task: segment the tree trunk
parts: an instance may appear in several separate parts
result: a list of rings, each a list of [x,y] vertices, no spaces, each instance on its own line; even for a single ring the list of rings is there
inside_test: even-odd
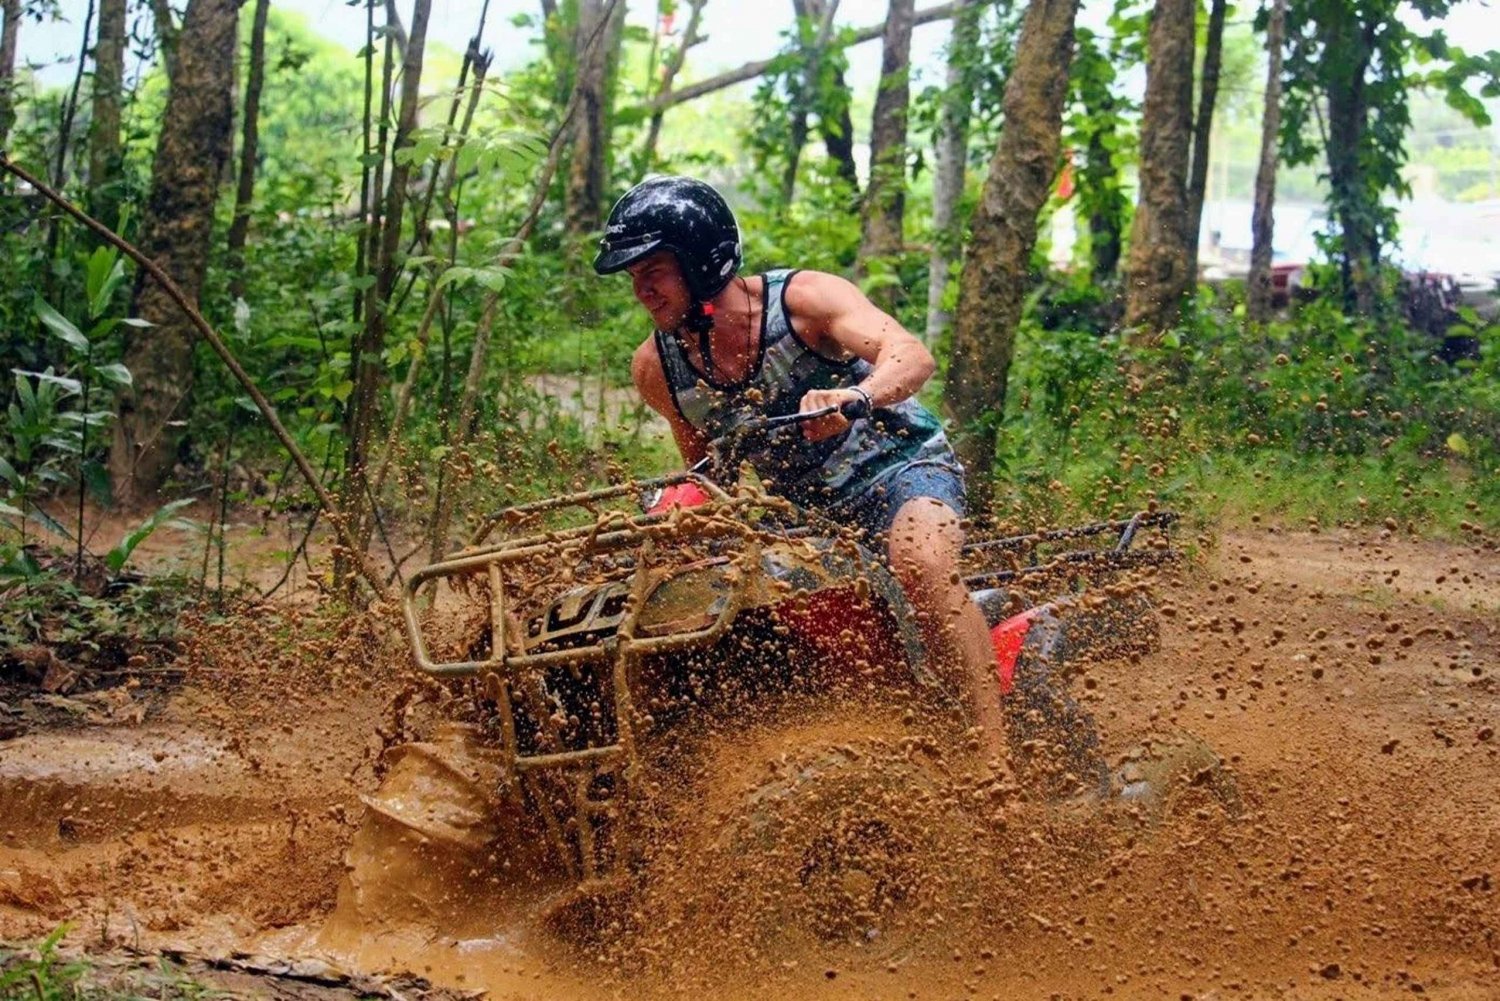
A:
[[[151,190],[141,220],[140,248],[177,282],[189,299],[197,301],[208,261],[218,182],[229,154],[233,114],[230,98],[237,31],[238,0],[190,0],[183,21],[176,72],[171,81],[152,172]],[[154,326],[131,334],[123,361],[134,377],[134,385],[122,398],[110,455],[110,469],[117,497],[129,504],[153,499],[173,469],[180,432],[168,423],[185,417],[193,380],[192,351],[195,329],[162,288],[139,273],[132,312]]]
[[[862,205],[862,230],[857,271],[861,276],[869,274],[868,266],[872,258],[892,256],[902,251],[907,149],[907,116],[909,101],[909,57],[916,0],[890,0],[883,47],[882,70],[872,118],[871,163],[869,180]],[[895,306],[895,284],[887,284],[874,291],[872,298],[889,311]]]
[[[1366,207],[1368,196],[1361,190],[1363,171],[1360,161],[1369,112],[1366,90],[1366,75],[1373,47],[1366,35],[1371,29],[1344,22],[1336,33],[1344,37],[1328,41],[1328,51],[1341,53],[1339,58],[1328,65],[1345,73],[1331,82],[1327,93],[1328,135],[1326,144],[1331,207],[1342,234],[1343,250],[1341,263],[1346,309],[1368,316],[1374,315],[1378,298],[1376,281],[1380,249],[1380,230]]]
[[[690,13],[680,43],[672,52],[664,69],[657,97],[670,96],[677,75],[683,67],[688,50],[702,40],[698,32],[705,0],[690,0]],[[648,128],[648,132],[643,149],[642,161],[645,172],[650,173],[655,166],[657,148],[665,112],[664,105],[653,109]]]
[[[1182,304],[1192,282],[1187,253],[1187,179],[1192,118],[1195,0],[1157,0],[1149,28],[1147,79],[1140,138],[1140,188],[1127,267],[1125,325],[1137,332],[1137,341],[1149,342],[1180,319]]]
[[[368,496],[366,463],[370,438],[378,415],[380,388],[386,373],[382,356],[388,327],[391,299],[401,267],[398,258],[407,187],[414,164],[393,155],[384,201],[379,242],[375,257],[375,283],[373,304],[366,314],[354,357],[355,386],[350,399],[349,436],[345,449],[345,476],[339,503],[353,533],[362,545],[368,541],[372,526],[367,522]],[[427,30],[432,0],[416,0],[402,65],[401,90],[393,152],[406,148],[416,127]]]
[[[568,234],[582,237],[600,228],[603,220],[603,202],[608,179],[608,158],[610,137],[609,76],[619,43],[625,10],[625,3],[608,4],[607,0],[579,0],[577,31],[574,38],[575,79],[582,98],[574,123],[573,140],[566,189],[565,223]],[[596,44],[589,43],[601,31],[602,36]]]
[[[3,0],[0,10],[3,15],[3,24],[0,28],[0,149],[6,148],[10,131],[14,124],[16,116],[14,108],[15,63],[22,10],[22,0]]]
[[[94,57],[88,179],[90,212],[97,219],[113,229],[117,225],[120,194],[121,153],[121,109],[127,12],[127,0],[100,0]]]
[[[1106,141],[1106,135],[1116,135],[1113,129],[1097,128],[1091,131],[1086,149],[1086,163],[1080,174],[1081,183],[1091,189],[1089,196],[1094,209],[1089,215],[1091,273],[1096,283],[1103,284],[1115,279],[1123,249],[1123,223],[1129,202],[1118,186],[1118,169],[1115,164],[1113,150]],[[1112,118],[1117,106],[1117,98],[1112,94],[1105,94],[1096,107],[1085,110],[1096,119]]]
[[[1025,13],[1003,101],[1005,123],[972,224],[962,272],[945,401],[958,426],[955,444],[967,470],[970,498],[977,511],[990,507],[992,471],[1015,336],[1029,282],[1030,257],[1036,241],[1038,215],[1049,194],[1058,168],[1063,104],[1066,98],[1078,0],[1032,0]]]
[[[227,239],[231,294],[238,299],[244,296],[243,256],[249,229],[251,203],[253,198],[258,150],[258,123],[264,76],[265,38],[270,0],[257,0],[253,19],[242,127],[241,154],[234,212]]]
[[[186,30],[185,24],[180,28],[174,20],[169,0],[149,0],[159,49],[169,82],[175,78],[178,65],[179,38],[182,31]]]
[[[1188,196],[1187,240],[1189,273],[1196,281],[1198,262],[1199,240],[1209,161],[1213,121],[1221,70],[1223,37],[1227,0],[1212,0],[1206,35],[1201,84],[1194,130]]]
[[[850,190],[857,195],[859,191],[858,171],[854,155],[854,132],[850,108],[850,92],[841,69],[832,74],[832,93],[838,96],[838,107],[825,107],[819,113],[819,130],[824,142],[827,155],[836,165],[837,173],[849,186]]]
[[[1279,144],[1282,66],[1285,29],[1285,0],[1273,0],[1268,21],[1266,43],[1269,61],[1263,117],[1260,155],[1255,185],[1252,219],[1252,248],[1247,293],[1247,317],[1252,324],[1264,324],[1270,320],[1272,311],[1272,270],[1275,186]]]
[[[968,130],[971,94],[965,83],[964,61],[978,46],[980,6],[976,0],[962,0],[955,22],[949,48],[939,136],[935,145],[935,165],[933,180],[932,246],[929,257],[929,285],[925,336],[929,343],[935,342],[951,323],[951,315],[942,305],[949,280],[952,261],[961,250],[962,235],[955,223],[956,209],[964,188]]]

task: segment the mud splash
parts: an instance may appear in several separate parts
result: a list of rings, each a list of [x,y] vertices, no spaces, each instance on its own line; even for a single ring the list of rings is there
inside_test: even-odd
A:
[[[250,657],[205,653],[207,673],[179,693],[167,715],[145,727],[35,734],[0,744],[0,938],[32,938],[69,919],[89,942],[322,956],[352,969],[408,970],[457,989],[484,989],[492,997],[957,997],[1486,998],[1500,997],[1500,741],[1500,631],[1494,615],[1495,550],[1401,538],[1260,531],[1226,536],[1204,566],[1158,583],[1166,613],[1160,654],[1092,665],[1076,683],[1118,761],[1150,733],[1191,731],[1225,756],[1243,797],[1236,816],[1188,776],[1166,822],[1039,808],[1006,783],[975,778],[960,750],[923,745],[920,723],[898,715],[726,740],[673,790],[678,811],[658,818],[652,873],[620,936],[604,942],[558,938],[542,920],[549,892],[495,879],[496,865],[463,822],[473,806],[413,785],[383,802],[387,827],[359,826],[380,781],[381,750],[398,735],[389,707],[407,685],[398,656],[358,630],[333,642],[354,649],[340,660],[316,645],[316,671],[254,654],[285,648],[276,628],[232,638]],[[353,873],[415,857],[402,842],[446,832],[460,847],[360,889]],[[439,695],[406,714],[419,737],[441,747]],[[874,787],[839,782],[840,766],[858,755],[884,760]],[[812,886],[839,906],[800,912],[793,892]],[[887,812],[884,830],[849,821],[870,803]],[[802,810],[791,790],[812,791],[829,810]],[[856,915],[852,923],[820,924],[827,912]]]

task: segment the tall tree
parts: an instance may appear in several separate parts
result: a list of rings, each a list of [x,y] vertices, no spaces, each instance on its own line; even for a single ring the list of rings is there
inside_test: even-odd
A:
[[[925,335],[929,342],[935,341],[949,326],[952,316],[943,307],[953,259],[958,256],[962,238],[957,225],[957,206],[964,187],[969,122],[972,96],[966,82],[965,64],[971,59],[979,44],[979,18],[982,11],[978,0],[961,0],[950,40],[933,175],[932,245],[929,256],[928,302]]]
[[[1033,0],[1026,9],[1002,103],[1005,122],[972,223],[962,271],[945,400],[958,425],[955,445],[969,475],[970,498],[977,510],[988,509],[991,497],[991,479],[1016,331],[1029,282],[1030,260],[1037,236],[1037,217],[1049,194],[1059,164],[1061,124],[1079,0]]]
[[[578,0],[578,19],[573,48],[576,85],[581,91],[581,102],[574,120],[565,203],[565,223],[568,233],[576,237],[583,236],[599,228],[603,220],[603,201],[608,179],[611,110],[609,97],[610,79],[619,48],[625,12],[625,3],[610,3],[606,0]],[[595,35],[601,35],[601,44],[589,44]]]
[[[116,225],[120,198],[121,108],[126,34],[127,0],[99,0],[99,15],[94,52],[94,72],[92,90],[92,107],[89,137],[89,198],[91,214],[111,228]]]
[[[14,104],[15,64],[22,10],[22,0],[4,0],[0,5],[0,12],[3,16],[3,23],[0,27],[0,148],[5,148],[16,117]]]
[[[384,200],[378,244],[374,258],[374,297],[353,352],[354,385],[347,418],[348,436],[345,445],[345,474],[339,503],[352,531],[363,544],[372,532],[367,520],[369,493],[366,464],[371,436],[378,417],[381,385],[387,375],[383,355],[389,323],[392,297],[400,271],[399,252],[406,198],[413,165],[411,158],[393,154]],[[412,21],[403,56],[400,95],[392,151],[398,152],[409,147],[416,126],[431,0],[415,0]]]
[[[238,19],[238,0],[190,0],[183,18],[175,72],[170,83],[152,173],[151,188],[141,222],[140,248],[169,274],[194,301],[201,290],[209,254],[218,181],[229,157],[233,110],[230,98]],[[122,398],[110,455],[110,469],[118,498],[128,503],[148,500],[158,492],[172,470],[180,434],[175,420],[184,414],[193,381],[192,350],[195,330],[160,287],[144,277],[137,278],[133,314],[154,325],[130,338],[123,360],[135,378],[133,388]]]
[[[854,132],[851,111],[851,94],[841,65],[828,68],[829,84],[822,98],[819,116],[819,129],[828,157],[835,165],[838,176],[857,194],[859,187],[858,170],[854,155]]]
[[[248,234],[251,204],[253,199],[257,159],[259,154],[259,112],[264,79],[265,40],[270,0],[256,0],[253,17],[242,125],[241,151],[234,210],[227,241],[231,294],[238,298],[244,295],[243,254]]]
[[[826,152],[838,174],[856,194],[859,188],[858,171],[854,156],[854,133],[851,114],[851,93],[845,78],[846,61],[842,44],[835,44],[833,27],[840,0],[794,0],[794,7],[803,23],[818,26],[814,54],[806,63],[805,88],[806,107],[816,110],[819,133],[823,140]],[[790,201],[790,186],[783,184],[785,200]],[[802,121],[804,141],[806,118]],[[881,37],[881,31],[871,37]]]
[[[169,0],[149,0],[153,18],[156,39],[169,82],[176,74],[178,63],[178,49],[181,32],[185,30],[185,17],[183,26],[178,26]]]
[[[1199,96],[1193,134],[1192,156],[1188,186],[1188,209],[1187,230],[1189,270],[1195,281],[1197,273],[1199,238],[1208,171],[1214,116],[1222,64],[1223,40],[1227,0],[1211,0],[1209,19],[1207,26]]]
[[[868,275],[870,259],[898,254],[902,249],[906,176],[910,46],[916,0],[890,0],[883,47],[882,67],[872,120],[870,175],[862,204],[858,271]],[[888,309],[895,304],[895,286],[888,284],[875,291],[874,298]]]
[[[1132,229],[1126,279],[1125,324],[1148,341],[1180,319],[1181,307],[1194,279],[1189,269],[1187,238],[1187,181],[1192,120],[1192,91],[1195,44],[1195,0],[1156,0],[1149,29],[1146,89],[1140,133],[1140,190]]]
[[[1285,0],[1272,0],[1266,27],[1266,42],[1268,65],[1259,160],[1255,184],[1252,218],[1252,247],[1249,274],[1247,280],[1247,316],[1251,323],[1264,324],[1270,320],[1272,305],[1271,269],[1273,248],[1275,186],[1281,106],[1281,82],[1285,33]]]
[[[1302,0],[1288,5],[1281,143],[1284,158],[1291,166],[1313,161],[1320,152],[1327,158],[1328,206],[1337,234],[1336,258],[1340,267],[1346,308],[1370,316],[1379,304],[1379,268],[1383,246],[1395,236],[1395,215],[1391,197],[1410,193],[1403,171],[1407,156],[1406,138],[1410,125],[1409,93],[1420,85],[1433,88],[1475,124],[1489,125],[1489,117],[1482,102],[1467,89],[1476,78],[1482,81],[1485,95],[1500,92],[1500,51],[1469,55],[1452,44],[1441,29],[1423,36],[1401,0]],[[1450,0],[1424,0],[1414,11],[1429,20],[1443,17],[1455,4]],[[1420,57],[1430,66],[1414,74]],[[1321,140],[1321,151],[1311,138],[1316,134]]]

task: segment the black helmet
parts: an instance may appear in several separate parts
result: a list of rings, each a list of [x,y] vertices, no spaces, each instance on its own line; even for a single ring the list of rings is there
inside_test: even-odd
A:
[[[698,301],[707,301],[720,292],[729,282],[743,262],[737,223],[729,206],[714,188],[699,180],[678,176],[659,176],[641,182],[621,197],[610,212],[594,267],[599,275],[615,274],[659,249],[673,251],[691,292]]]

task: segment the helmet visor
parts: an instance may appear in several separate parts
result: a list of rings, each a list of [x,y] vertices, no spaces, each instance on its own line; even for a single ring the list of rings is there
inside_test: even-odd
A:
[[[608,275],[621,271],[662,247],[662,241],[659,234],[653,233],[641,237],[612,240],[606,238],[600,241],[600,248],[593,265],[596,275]]]

